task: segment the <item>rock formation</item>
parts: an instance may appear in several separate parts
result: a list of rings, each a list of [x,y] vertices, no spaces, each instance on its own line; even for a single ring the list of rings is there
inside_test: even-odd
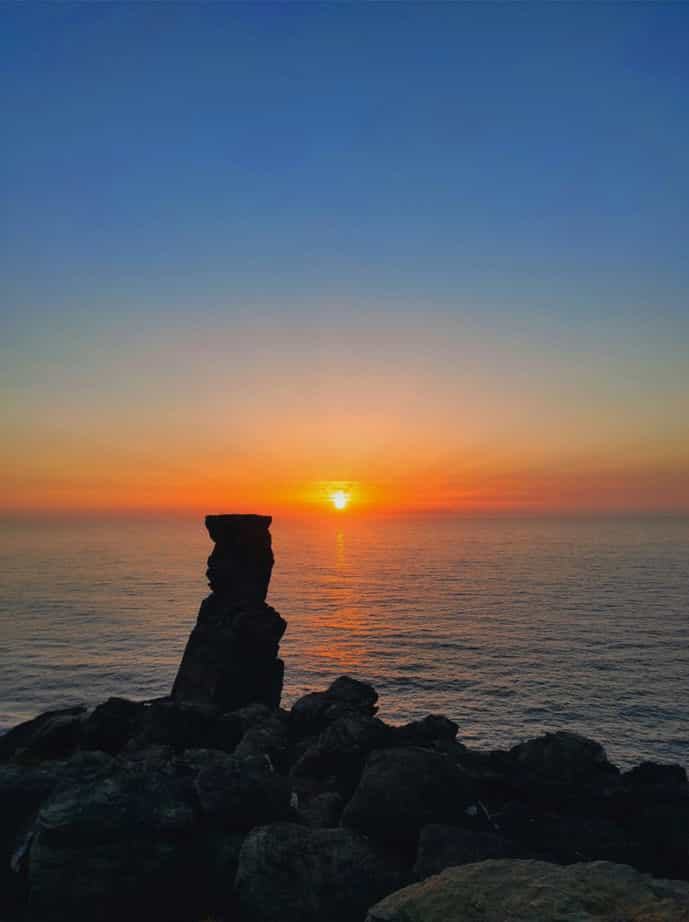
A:
[[[206,527],[215,546],[208,560],[207,573],[211,594],[202,602],[196,625],[191,634],[171,693],[175,700],[226,711],[231,711],[256,702],[277,708],[281,697],[284,666],[276,654],[287,623],[265,601],[274,560],[269,529],[272,517],[255,515],[208,515],[206,519]]]
[[[268,516],[208,516],[207,526],[215,547],[207,565],[211,594],[203,603],[170,696],[146,702],[113,697],[95,707],[70,707],[45,713],[0,736],[0,919],[15,922],[147,922],[152,918],[181,922],[211,917],[226,922],[362,922],[396,922],[413,918],[422,922],[507,922],[612,922],[689,922],[689,785],[684,767],[646,762],[624,773],[609,762],[602,746],[573,732],[557,731],[503,750],[472,750],[457,739],[458,724],[437,714],[400,726],[387,725],[377,714],[377,690],[346,675],[294,702],[289,710],[279,708],[283,666],[276,653],[286,623],[265,601],[273,561]]]

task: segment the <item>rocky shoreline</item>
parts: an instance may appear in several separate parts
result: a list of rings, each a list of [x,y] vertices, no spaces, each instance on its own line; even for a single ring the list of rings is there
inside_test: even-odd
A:
[[[212,919],[252,922],[372,922],[437,919],[478,922],[541,920],[689,921],[689,831],[689,787],[684,767],[646,762],[624,773],[610,763],[600,744],[568,732],[551,733],[505,750],[473,752],[457,739],[457,724],[438,714],[401,726],[389,726],[377,716],[377,693],[372,686],[343,675],[327,689],[303,696],[288,711],[279,707],[283,668],[277,649],[286,623],[265,601],[273,561],[268,516],[212,516],[206,520],[215,548],[209,559],[210,596],[204,600],[170,696],[147,703],[112,698],[94,708],[78,707],[48,712],[0,736],[0,850],[0,919],[33,922],[137,919],[190,922]]]

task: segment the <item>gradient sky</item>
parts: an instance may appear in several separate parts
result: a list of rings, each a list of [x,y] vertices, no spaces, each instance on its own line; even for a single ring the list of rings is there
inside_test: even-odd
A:
[[[351,490],[360,508],[460,510],[689,510],[689,6],[685,4],[223,4],[5,4],[0,10],[1,125],[0,378],[3,411],[0,461],[1,509],[182,509],[267,511],[318,505],[334,483]]]

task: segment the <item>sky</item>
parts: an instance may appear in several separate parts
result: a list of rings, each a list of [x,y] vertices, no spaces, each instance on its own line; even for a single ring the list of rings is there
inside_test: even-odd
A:
[[[352,497],[348,511],[525,512],[689,512],[689,4],[405,4],[184,4],[4,4],[0,9],[0,427],[0,511],[290,511],[320,510],[336,488]]]

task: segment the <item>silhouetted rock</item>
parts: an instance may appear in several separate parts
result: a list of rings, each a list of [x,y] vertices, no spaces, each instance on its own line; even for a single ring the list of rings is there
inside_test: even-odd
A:
[[[417,878],[422,879],[439,872],[449,867],[491,859],[513,857],[524,857],[517,845],[503,836],[493,833],[439,824],[429,824],[421,829],[414,874]]]
[[[474,922],[554,922],[652,922],[689,922],[689,884],[671,880],[657,880],[641,874],[628,866],[606,862],[560,866],[537,861],[509,860],[490,860],[452,868],[388,896],[369,910],[366,922]]]
[[[128,741],[138,733],[143,720],[145,708],[145,704],[117,697],[113,697],[95,708],[84,722],[81,741],[82,748],[103,751],[114,755],[122,750]]]
[[[346,676],[342,676],[334,681],[325,692],[313,692],[305,695],[293,704],[290,714],[291,728],[295,736],[306,736],[320,733],[339,718],[353,715],[372,716],[377,712],[376,702],[379,696],[373,686]]]
[[[269,530],[271,517],[251,515],[206,516],[206,525],[215,547],[208,560],[207,574],[212,593],[202,602],[196,625],[189,639],[171,694],[176,700],[224,711],[231,711],[253,702],[260,702],[274,708],[278,707],[282,688],[284,666],[278,655],[279,643],[286,626],[285,621],[265,600],[274,559]]]
[[[384,748],[390,741],[391,729],[377,718],[358,714],[351,714],[337,719],[310,745],[293,766],[291,771],[292,777],[308,777],[322,780],[328,778],[333,779],[333,785],[345,796],[350,796],[361,775],[366,757],[375,749]]]
[[[442,753],[420,748],[399,748],[374,751],[368,758],[359,784],[343,813],[342,823],[376,839],[415,845],[420,829],[429,823],[450,822],[463,815],[464,809],[472,802],[473,792],[470,781],[450,757]]]
[[[515,746],[508,752],[517,770],[543,780],[559,783],[579,783],[607,775],[617,775],[620,771],[608,761],[604,748],[598,743],[575,733],[564,731],[547,733],[540,737]]]
[[[631,785],[644,787],[649,785],[666,787],[667,786],[682,785],[687,783],[687,770],[678,764],[662,764],[646,761],[622,774],[621,778],[623,782]]]
[[[457,740],[457,724],[440,714],[394,727],[376,718],[378,692],[369,684],[342,675],[325,690],[303,695],[288,712],[279,708],[283,672],[277,649],[286,623],[265,601],[273,561],[268,516],[209,516],[206,524],[215,546],[207,567],[211,588],[188,643],[171,696],[147,702],[111,698],[91,711],[82,706],[48,712],[0,736],[0,917],[38,922],[159,918],[171,922],[212,917],[258,922],[362,919],[368,905],[415,875],[423,877],[450,866],[479,862],[495,869],[473,879],[491,907],[493,878],[502,885],[507,901],[495,912],[520,922],[549,918],[529,903],[538,873],[576,901],[587,883],[604,891],[604,878],[567,876],[533,860],[565,864],[602,859],[629,864],[662,877],[689,878],[689,785],[683,767],[645,762],[621,775],[597,742],[560,730],[502,751],[472,751]],[[429,878],[433,900],[419,904],[418,919],[453,918],[458,906],[475,908],[474,921],[490,917],[465,900],[468,870],[452,899]],[[371,919],[397,919],[397,902],[374,907]],[[610,894],[625,875],[634,888],[640,879],[625,869],[609,873]],[[525,915],[518,915],[517,886],[526,894]],[[491,860],[510,856],[525,862]]]
[[[363,918],[367,908],[383,895],[401,886],[404,881],[404,872],[396,861],[365,838],[348,829],[315,829],[284,823],[259,828],[249,834],[241,848],[236,883],[242,908],[253,922],[347,922]]]
[[[31,918],[43,922],[62,920],[142,918],[144,906],[155,907],[155,916],[173,921],[187,917],[189,909],[186,872],[195,817],[190,788],[161,772],[134,772],[74,786],[51,798],[40,810],[29,862],[29,910]]]
[[[394,728],[394,741],[396,745],[417,746],[425,746],[455,742],[458,730],[458,725],[443,715],[429,715],[421,720],[416,721]]]
[[[73,753],[80,744],[84,716],[88,713],[86,706],[82,705],[43,713],[33,719],[18,725],[0,737],[0,761],[12,758],[25,761],[37,761],[47,759],[58,759]]]
[[[206,751],[195,755],[198,763],[200,757],[205,760],[196,777],[194,787],[203,814],[227,830],[247,830],[255,826],[291,818],[292,812],[290,801],[291,790],[287,778],[276,773],[266,756],[239,758],[219,752]]]

